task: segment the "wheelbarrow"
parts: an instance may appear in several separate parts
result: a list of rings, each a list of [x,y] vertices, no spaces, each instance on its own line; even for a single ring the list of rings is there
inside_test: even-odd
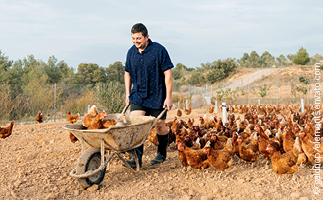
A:
[[[166,107],[157,118],[150,116],[146,116],[126,115],[125,112],[128,107],[127,105],[121,114],[110,114],[104,119],[114,119],[123,122],[120,124],[104,129],[98,129],[88,130],[80,123],[72,124],[61,127],[67,130],[73,134],[82,144],[82,153],[77,163],[76,168],[70,172],[70,176],[77,179],[80,186],[85,189],[95,184],[99,185],[104,178],[107,165],[114,155],[116,155],[122,160],[126,167],[130,169],[134,172],[136,172],[140,170],[138,159],[135,152],[135,148],[141,146],[145,141],[149,133],[166,111]],[[128,165],[123,155],[126,151],[135,158],[136,165],[135,169]],[[110,155],[106,158],[105,151],[109,151]],[[90,147],[85,150],[85,146]]]

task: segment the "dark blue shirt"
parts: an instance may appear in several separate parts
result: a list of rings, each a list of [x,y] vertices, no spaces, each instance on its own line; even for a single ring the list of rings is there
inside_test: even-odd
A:
[[[146,48],[140,53],[134,44],[130,49],[127,54],[126,62],[125,67],[125,71],[129,72],[133,87],[130,93],[129,101],[135,104],[143,106],[154,109],[162,109],[166,95],[165,77],[163,72],[170,69],[174,67],[168,54],[167,50],[160,44],[156,42],[152,42],[149,38],[149,42]]]

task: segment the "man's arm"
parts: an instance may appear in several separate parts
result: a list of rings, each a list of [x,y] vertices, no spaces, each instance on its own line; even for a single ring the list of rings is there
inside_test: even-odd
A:
[[[172,106],[173,106],[172,99],[172,71],[173,70],[169,69],[165,71],[164,72],[165,77],[166,93],[166,98],[164,103],[164,107],[167,106],[167,109],[170,110],[171,110]]]
[[[126,100],[124,101],[126,101],[126,105],[129,105],[130,104],[129,99],[130,92],[131,88],[131,84],[132,84],[129,72],[125,71],[124,79],[125,83],[126,96]]]

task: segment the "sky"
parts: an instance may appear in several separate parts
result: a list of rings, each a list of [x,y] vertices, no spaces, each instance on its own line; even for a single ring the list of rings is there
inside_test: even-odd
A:
[[[0,49],[9,59],[14,61],[25,58],[32,54],[38,60],[47,62],[49,57],[54,55],[59,61],[63,60],[69,66],[76,69],[80,63],[95,63],[103,67],[107,67],[117,61],[125,62],[128,49],[132,46],[131,35],[130,31],[133,24],[140,22],[146,25],[150,39],[161,44],[167,49],[174,65],[181,63],[189,67],[200,67],[201,63],[212,62],[219,59],[234,58],[241,58],[244,53],[249,53],[254,50],[260,55],[266,50],[276,57],[282,54],[286,56],[291,53],[296,54],[300,47],[304,47],[311,57],[317,53],[323,55],[323,18],[321,14],[323,10],[323,1],[303,1],[297,0],[263,1],[251,0],[239,1],[203,0],[199,1],[185,0],[169,0],[157,1],[139,0],[135,1],[125,0],[118,1],[108,0],[93,0],[89,1],[79,0],[0,0]]]

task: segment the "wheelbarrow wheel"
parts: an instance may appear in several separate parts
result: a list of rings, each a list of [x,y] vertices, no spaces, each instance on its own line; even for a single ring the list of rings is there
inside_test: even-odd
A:
[[[87,172],[87,171],[94,170],[99,168],[101,164],[101,156],[100,149],[94,148],[90,148],[85,151],[84,152],[79,159],[77,164],[76,171],[77,174],[83,174]],[[95,184],[99,185],[102,181],[104,178],[106,171],[106,165],[103,170],[97,173],[90,177],[86,178],[82,178],[78,179],[78,182],[80,186],[84,189],[85,189]]]

